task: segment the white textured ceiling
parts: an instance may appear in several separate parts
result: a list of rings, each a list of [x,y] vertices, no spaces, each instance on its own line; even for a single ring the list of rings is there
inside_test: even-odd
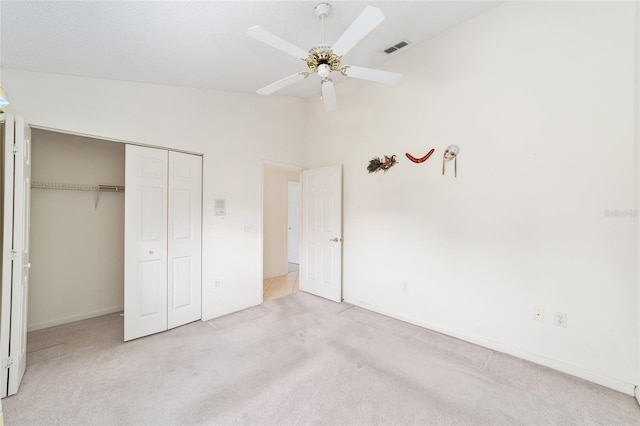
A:
[[[320,20],[313,14],[313,8],[320,0],[308,1],[13,1],[1,0],[0,5],[0,66],[4,68],[211,89],[250,92],[306,68],[304,62],[250,38],[246,33],[248,27],[258,25],[306,50],[322,42]],[[379,7],[387,19],[344,57],[343,64],[373,67],[389,58],[384,49],[404,39],[416,44],[495,6],[501,1],[332,1],[332,14],[325,20],[325,43],[332,44],[368,4]],[[308,97],[319,92],[319,80],[310,77],[277,93],[285,95]]]

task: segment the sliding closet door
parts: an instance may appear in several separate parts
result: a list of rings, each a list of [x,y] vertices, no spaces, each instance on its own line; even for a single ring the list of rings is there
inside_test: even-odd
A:
[[[168,239],[168,328],[173,328],[200,319],[201,315],[201,207],[202,158],[198,156],[175,152],[169,152],[169,184]]]
[[[157,149],[127,145],[126,150],[125,205],[125,300],[124,335],[125,341],[162,331],[167,329],[167,227],[168,151]]]

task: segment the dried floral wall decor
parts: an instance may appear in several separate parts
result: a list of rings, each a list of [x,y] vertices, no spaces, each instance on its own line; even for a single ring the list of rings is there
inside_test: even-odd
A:
[[[370,160],[367,167],[368,173],[374,173],[380,171],[378,170],[382,170],[385,172],[390,168],[396,164],[397,164],[396,155],[388,156],[385,155],[383,160],[379,157],[375,157]]]

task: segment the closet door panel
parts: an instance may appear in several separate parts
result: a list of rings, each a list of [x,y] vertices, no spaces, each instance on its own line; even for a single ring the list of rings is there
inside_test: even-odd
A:
[[[168,329],[201,319],[201,238],[202,158],[198,156],[174,152],[169,152],[169,213],[168,256],[169,260],[168,283],[169,304],[168,309]]]
[[[167,226],[168,152],[165,150],[126,145],[125,209],[125,306],[124,331],[125,341],[167,330]]]

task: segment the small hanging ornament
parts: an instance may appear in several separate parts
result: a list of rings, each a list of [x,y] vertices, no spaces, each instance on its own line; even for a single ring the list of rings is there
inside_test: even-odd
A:
[[[457,177],[457,156],[459,152],[459,147],[456,145],[450,145],[445,151],[443,157],[442,173],[444,176],[445,172],[445,162],[452,160],[454,160],[454,176]]]
[[[382,170],[385,172],[397,163],[396,155],[388,156],[385,155],[383,160],[379,157],[375,157],[370,160],[367,169],[369,173],[373,173]]]

